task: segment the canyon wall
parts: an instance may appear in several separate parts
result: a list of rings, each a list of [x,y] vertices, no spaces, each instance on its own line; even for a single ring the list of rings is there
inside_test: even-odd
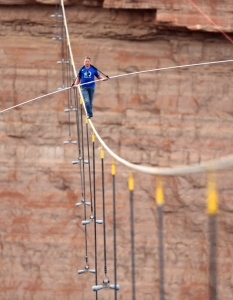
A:
[[[93,124],[107,145],[121,157],[135,164],[163,167],[171,167],[194,164],[232,154],[233,145],[232,124],[233,120],[232,81],[233,62],[136,74],[131,76],[117,76],[139,71],[212,61],[228,60],[232,59],[233,6],[230,0],[218,1],[195,2],[206,14],[228,34],[229,40],[188,1],[140,1],[112,0],[80,1],[71,0],[65,1],[67,19],[76,70],[82,65],[85,54],[91,56],[93,64],[113,79],[96,84]],[[1,255],[0,282],[0,300],[95,299],[95,294],[91,288],[95,283],[95,275],[87,273],[78,275],[77,270],[85,268],[85,230],[81,223],[84,218],[84,208],[74,206],[83,199],[79,165],[72,165],[72,161],[78,159],[78,147],[74,144],[63,145],[64,140],[77,140],[77,131],[74,112],[70,113],[70,122],[66,113],[68,92],[64,91],[34,101],[0,114],[0,160],[1,164],[0,183],[0,251]],[[49,16],[55,13],[55,0],[0,0],[0,90],[1,110],[55,91],[64,84],[61,64],[56,64],[62,57],[61,41],[51,39],[61,34],[62,22]],[[206,300],[209,296],[208,286],[209,242],[208,217],[206,213],[206,173],[181,176],[164,176],[163,183],[165,196],[164,213],[165,281],[166,300]],[[159,298],[158,220],[155,199],[155,176],[133,172],[135,180],[134,200],[135,222],[135,271],[137,299],[150,300]],[[219,299],[231,300],[233,291],[232,236],[232,171],[217,171],[219,198],[219,213],[217,218],[218,246],[218,287]],[[131,299],[131,262],[129,193],[127,183],[130,170],[117,162],[116,171],[118,282],[121,287],[117,299],[124,300]],[[113,221],[111,168],[112,158],[105,152],[105,186],[108,278],[114,283],[113,264]],[[96,159],[96,186],[97,218],[102,220],[102,168],[99,153],[100,145],[96,139],[95,145]],[[104,272],[103,225],[97,225],[98,283],[102,283]],[[87,250],[89,267],[94,269],[94,231],[92,222],[87,228],[88,236]],[[113,299],[114,291],[106,288],[98,293],[100,299]],[[85,169],[86,200],[90,201],[88,165]],[[87,218],[91,215],[90,207],[87,207]],[[65,81],[65,86],[70,86],[72,82]],[[84,127],[84,141],[87,133]],[[87,152],[85,141],[85,157]]]

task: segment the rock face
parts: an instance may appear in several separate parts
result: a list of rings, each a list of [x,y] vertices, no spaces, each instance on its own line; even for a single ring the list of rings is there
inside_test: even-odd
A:
[[[193,164],[221,157],[232,153],[233,140],[232,133],[233,112],[232,89],[232,62],[143,73],[127,76],[128,73],[180,65],[232,59],[233,52],[231,43],[188,2],[178,1],[74,1],[65,1],[67,20],[76,69],[82,65],[85,54],[91,56],[93,64],[106,74],[113,78],[105,82],[98,82],[96,88],[93,124],[108,146],[121,157],[135,164],[163,167]],[[60,92],[0,114],[1,141],[0,148],[1,173],[0,178],[0,241],[1,261],[0,278],[0,299],[8,300],[95,299],[95,293],[90,289],[95,283],[95,274],[76,274],[77,270],[85,268],[87,255],[90,269],[95,268],[94,235],[93,223],[87,226],[87,240],[82,222],[86,213],[88,219],[92,208],[76,207],[75,203],[81,201],[83,194],[79,165],[72,165],[71,161],[79,158],[78,145],[64,145],[62,141],[78,139],[74,112],[70,112],[70,120],[64,110],[68,104],[68,98],[74,102],[73,93]],[[56,64],[67,52],[60,41],[51,39],[61,35],[62,22],[49,16],[55,13],[55,1],[0,1],[0,81],[0,97],[2,110],[39,96],[56,91],[59,87],[71,85],[72,80],[66,82],[66,75],[72,73],[72,68],[67,65]],[[183,176],[167,176],[163,178],[165,198],[164,213],[165,279],[166,300],[206,300],[209,296],[209,236],[208,217],[206,213],[206,173]],[[155,176],[134,172],[135,186],[134,190],[136,286],[137,299],[150,300],[157,299],[159,294],[158,220],[155,199]],[[219,299],[230,300],[233,294],[232,259],[232,171],[217,171],[219,198],[219,212],[217,220],[218,244],[218,289]],[[116,187],[117,221],[118,281],[121,287],[117,297],[122,300],[131,299],[131,262],[129,193],[127,183],[130,170],[117,162]],[[111,158],[105,151],[104,173],[106,210],[107,258],[107,272],[110,282],[114,283],[113,264],[113,230]],[[230,35],[232,31],[232,5],[230,0],[225,1],[195,2],[211,19]],[[94,147],[96,155],[96,186],[97,218],[102,220],[102,166],[99,154],[100,145],[96,139]],[[97,225],[98,284],[102,283],[104,275],[103,225]],[[85,165],[85,194],[87,201],[91,200],[90,194],[88,165]],[[98,293],[100,299],[113,299],[114,293],[108,288]],[[87,159],[86,125],[83,118],[85,149]],[[90,158],[92,163],[91,129],[89,125]]]

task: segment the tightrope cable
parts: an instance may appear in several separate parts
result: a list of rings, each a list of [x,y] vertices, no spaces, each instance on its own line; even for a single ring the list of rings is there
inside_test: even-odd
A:
[[[122,74],[117,75],[113,76],[110,76],[109,79],[113,79],[116,78],[129,76],[139,74],[152,72],[156,72],[161,71],[178,69],[191,67],[195,67],[200,66],[217,64],[233,62],[233,58],[229,60],[214,61],[208,62],[199,63],[189,64],[180,65],[165,67],[157,68],[153,69],[138,71]],[[83,85],[104,80],[105,79],[99,79],[97,80],[86,83],[80,84],[78,85]]]
[[[5,109],[0,111],[0,114],[10,110],[18,107],[32,102],[38,100],[52,95],[60,92],[65,91],[71,88],[72,87],[65,87],[67,88],[63,88],[53,92],[39,96],[34,98],[18,104]]]
[[[175,66],[165,67],[147,70],[138,71],[134,72],[111,76],[108,78],[111,79],[128,76],[144,73],[155,72],[168,70],[175,69],[184,68],[201,66],[208,65],[216,64],[227,63],[233,62],[233,59],[229,59],[231,60],[225,60],[217,61],[207,62],[192,64],[179,65]],[[66,87],[66,88],[46,94],[32,99],[21,103],[16,105],[0,111],[0,114],[12,109],[29,103],[54,94],[57,93],[73,88],[71,87]],[[82,95],[80,87],[81,86],[85,85],[87,83],[85,83],[77,85],[78,89],[79,88],[80,95]],[[91,82],[89,83],[103,81],[103,79],[99,79]]]

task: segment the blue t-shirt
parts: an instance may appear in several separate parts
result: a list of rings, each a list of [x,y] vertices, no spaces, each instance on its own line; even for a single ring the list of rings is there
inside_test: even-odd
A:
[[[88,68],[87,68],[84,66],[80,68],[78,72],[78,76],[81,80],[80,84],[91,82],[90,84],[86,84],[81,87],[88,88],[94,88],[95,86],[95,81],[94,83],[95,77],[95,76],[98,77],[99,75],[98,71],[93,67],[91,66]]]

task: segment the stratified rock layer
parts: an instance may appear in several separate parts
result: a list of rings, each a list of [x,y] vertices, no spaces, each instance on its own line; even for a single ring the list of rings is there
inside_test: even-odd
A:
[[[79,156],[77,145],[64,145],[63,141],[76,138],[75,113],[71,113],[70,124],[64,110],[67,106],[68,92],[61,92],[6,112],[0,115],[1,140],[0,149],[1,172],[0,177],[0,241],[1,263],[0,299],[8,300],[95,299],[95,294],[91,289],[95,282],[95,274],[76,274],[77,270],[85,268],[85,231],[81,222],[84,218],[84,208],[75,206],[83,197],[79,165],[71,165]],[[221,64],[157,71],[113,78],[108,81],[97,83],[94,105],[93,123],[106,144],[123,158],[137,164],[164,167],[193,164],[231,154],[233,141],[232,130],[233,103],[232,98],[232,62]],[[216,31],[188,2],[154,1],[66,1],[67,20],[76,69],[82,65],[85,54],[91,56],[93,64],[110,77],[145,70],[211,61],[232,59],[233,55],[232,44],[220,34],[203,31]],[[19,4],[15,6],[0,6],[0,90],[1,110],[39,96],[55,91],[62,86],[62,66],[56,62],[61,60],[61,43],[51,39],[61,34],[61,23],[50,17],[55,11],[55,1],[6,1],[0,0],[0,4]],[[206,173],[183,176],[166,176],[163,181],[165,195],[164,218],[165,274],[166,300],[205,300],[209,298],[208,285],[209,242],[208,219],[206,212]],[[157,210],[154,197],[156,180],[154,176],[134,172],[135,184],[134,198],[135,220],[135,237],[136,287],[137,299],[151,300],[159,297]],[[219,299],[228,300],[232,299],[232,174],[226,170],[217,172],[219,194],[218,235],[218,287]],[[117,199],[117,235],[119,299],[126,300],[131,299],[131,264],[129,195],[127,183],[130,170],[117,163],[116,183]],[[113,264],[112,189],[111,167],[112,158],[105,152],[105,190],[107,246],[107,267],[110,283],[114,283]],[[221,4],[213,2],[209,7],[197,2],[225,31],[232,32],[232,6],[229,0]],[[102,220],[102,173],[98,141],[95,142],[97,218]],[[102,283],[104,273],[103,226],[97,225],[98,284]],[[93,223],[87,226],[88,235],[87,250],[89,267],[94,269],[94,236]],[[90,201],[88,166],[85,165],[85,198]],[[113,299],[113,290],[106,289],[99,292],[99,299]],[[87,219],[91,214],[90,207],[86,208]],[[69,86],[73,82],[64,82]]]

